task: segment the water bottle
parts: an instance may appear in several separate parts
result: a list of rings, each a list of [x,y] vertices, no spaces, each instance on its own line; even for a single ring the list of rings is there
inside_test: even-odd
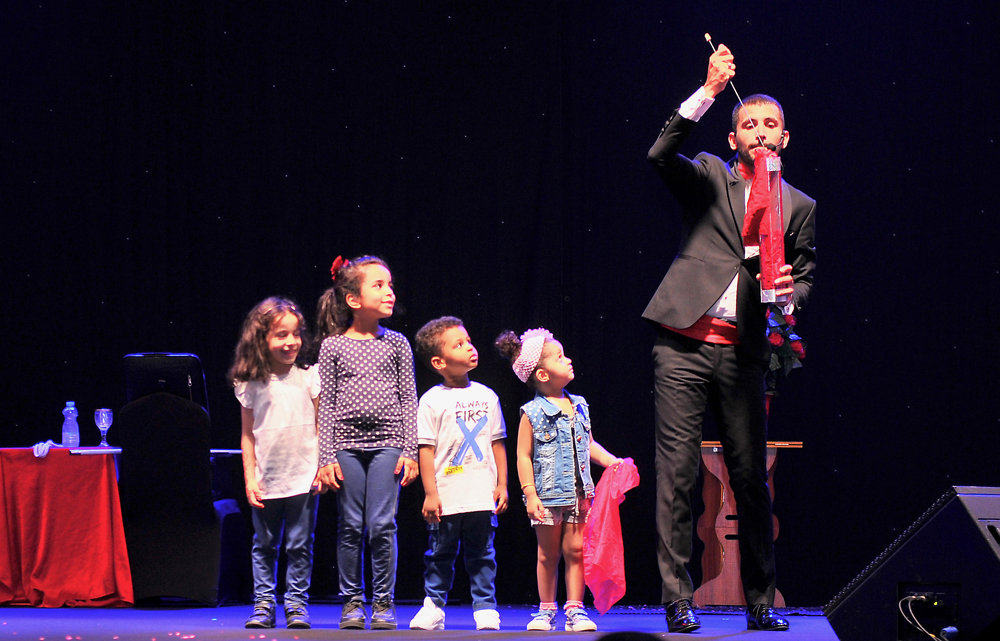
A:
[[[80,443],[79,429],[77,421],[78,412],[73,401],[68,401],[65,408],[62,412],[65,417],[62,428],[62,445],[68,447],[78,447]]]

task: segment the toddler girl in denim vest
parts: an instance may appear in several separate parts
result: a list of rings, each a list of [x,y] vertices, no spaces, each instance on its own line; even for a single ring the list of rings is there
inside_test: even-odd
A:
[[[566,602],[564,606],[567,631],[595,631],[597,626],[587,615],[582,603],[584,595],[583,533],[595,488],[590,472],[590,461],[607,467],[621,462],[592,438],[588,404],[583,397],[567,393],[564,388],[574,377],[572,362],[565,354],[562,346],[546,329],[528,330],[519,337],[509,330],[497,337],[496,346],[502,355],[512,361],[513,372],[535,392],[534,399],[522,406],[517,438],[517,469],[527,510],[538,541],[537,580],[541,606],[527,626],[527,630],[554,630],[557,611],[556,599],[559,557],[565,559]]]

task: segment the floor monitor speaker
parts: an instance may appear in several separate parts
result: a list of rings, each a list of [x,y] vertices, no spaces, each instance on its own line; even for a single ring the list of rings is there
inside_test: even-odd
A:
[[[987,640],[1000,639],[1000,488],[982,487],[953,487],[937,501],[824,608],[829,622],[841,641],[910,640],[929,638],[905,619],[912,617],[930,633],[946,638]]]

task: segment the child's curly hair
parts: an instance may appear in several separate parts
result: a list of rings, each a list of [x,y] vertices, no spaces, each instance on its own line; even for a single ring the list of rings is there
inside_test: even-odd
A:
[[[274,323],[286,314],[293,314],[298,320],[302,345],[295,364],[305,368],[303,357],[309,350],[309,340],[307,324],[297,305],[290,299],[278,297],[269,297],[254,307],[249,313],[243,323],[235,352],[234,361],[227,375],[228,380],[234,385],[239,382],[258,381],[268,381],[272,372],[267,336]]]
[[[521,342],[519,336],[511,330],[506,330],[499,335],[495,341],[495,346],[500,355],[512,363],[515,361],[521,350]]]
[[[415,335],[414,344],[416,355],[432,370],[431,359],[435,356],[441,356],[441,335],[449,329],[464,326],[462,320],[453,316],[446,316],[427,322]]]

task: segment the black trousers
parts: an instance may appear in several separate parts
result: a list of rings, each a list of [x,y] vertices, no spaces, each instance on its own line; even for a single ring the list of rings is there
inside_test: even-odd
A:
[[[709,344],[661,328],[653,350],[655,379],[657,502],[658,562],[663,584],[663,604],[681,598],[692,598],[694,589],[687,567],[692,553],[692,495],[699,471],[703,419],[706,408],[710,408],[716,421],[737,508],[741,573],[745,597],[748,604],[773,604],[775,589],[772,510],[766,471],[766,425],[764,375],[766,363],[747,357],[735,346]]]

